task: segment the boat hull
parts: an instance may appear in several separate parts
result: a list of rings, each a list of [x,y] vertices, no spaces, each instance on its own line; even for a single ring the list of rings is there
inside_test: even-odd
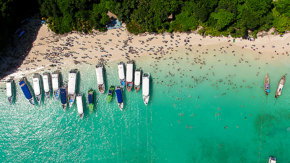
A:
[[[71,108],[75,100],[75,96],[77,95],[74,94],[70,94],[69,96],[68,94],[69,107]]]
[[[140,89],[140,88],[139,84],[138,86],[135,86],[135,90],[137,94],[138,93]]]
[[[59,98],[59,92],[60,94],[59,90],[57,90],[53,92],[55,99],[58,100]]]
[[[105,85],[103,84],[99,84],[98,87],[100,93],[103,94],[104,94],[105,89]]]
[[[11,106],[13,102],[13,96],[9,97],[8,96],[8,100],[10,104]]]
[[[128,91],[129,92],[130,92],[133,86],[133,82],[126,82],[126,87]]]
[[[45,92],[45,96],[48,98],[50,98],[50,90],[49,92]]]
[[[30,104],[35,105],[34,99],[32,98],[30,99],[28,99],[30,103]]]
[[[143,100],[145,105],[147,105],[149,102],[149,96],[143,96]]]
[[[122,103],[118,103],[118,106],[122,112],[123,110],[123,101]]]
[[[67,104],[62,104],[62,107],[65,112],[67,108]]]
[[[41,95],[36,95],[36,99],[38,103],[38,105],[41,105],[41,96],[43,95],[39,94]]]
[[[84,117],[84,113],[80,114],[79,115],[82,120]]]

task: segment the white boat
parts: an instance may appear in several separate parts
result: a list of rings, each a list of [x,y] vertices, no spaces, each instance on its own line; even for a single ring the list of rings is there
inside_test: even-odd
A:
[[[52,85],[53,93],[55,97],[56,100],[58,100],[60,95],[60,76],[59,71],[56,71],[52,73]]]
[[[133,63],[135,62],[131,61],[129,61],[127,62],[126,75],[126,87],[129,92],[130,92],[133,86]]]
[[[135,76],[134,80],[135,90],[137,94],[140,89],[140,86],[141,82],[140,84],[141,80],[141,70],[137,69],[135,71]]]
[[[40,104],[41,106],[41,102],[42,92],[41,86],[40,82],[41,84],[40,75],[36,73],[35,73],[33,77],[33,87],[35,96],[39,106]]]
[[[119,77],[119,81],[121,85],[121,88],[124,89],[125,83],[125,77],[124,66],[123,62],[119,62],[118,65],[118,71]]]
[[[96,70],[97,80],[98,88],[100,93],[103,94],[105,90],[105,86],[103,76],[103,66],[100,62],[97,66],[96,64]]]
[[[76,92],[77,79],[77,75],[78,71],[76,70],[72,70],[69,72],[68,83],[68,95],[69,107],[71,108],[75,100]]]
[[[269,159],[269,163],[276,163],[276,157],[270,156]]]
[[[12,105],[14,96],[14,80],[13,79],[9,79],[6,83],[6,94],[8,98],[8,100],[10,104],[11,105]]]
[[[143,100],[145,105],[146,105],[148,104],[150,95],[149,92],[150,86],[149,88],[150,84],[150,73],[143,73],[142,80],[142,84],[143,84],[142,88]]]
[[[78,113],[81,119],[83,119],[84,116],[83,107],[82,94],[78,94],[76,98],[77,107],[78,111]]]
[[[46,72],[43,74],[43,86],[45,94],[46,97],[49,98],[50,98],[51,82],[50,74]]]

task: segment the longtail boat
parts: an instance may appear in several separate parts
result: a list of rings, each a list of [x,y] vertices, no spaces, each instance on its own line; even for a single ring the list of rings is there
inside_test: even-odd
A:
[[[78,70],[74,69],[76,70],[72,70],[69,72],[68,85],[68,97],[69,107],[71,108],[75,100],[76,94],[77,80],[77,76]]]
[[[78,95],[77,93],[76,100],[78,113],[81,119],[83,119],[84,115],[83,107],[82,94],[79,93]]]
[[[35,73],[33,77],[33,88],[36,99],[38,103],[38,105],[41,105],[42,93],[41,82],[40,75],[37,73]]]
[[[6,94],[8,98],[8,100],[10,104],[11,105],[12,105],[14,97],[14,80],[13,79],[9,79],[6,83]]]
[[[113,93],[115,89],[115,87],[114,86],[110,86],[109,91],[107,97],[107,102],[110,103],[113,97]]]
[[[147,105],[149,101],[150,95],[149,91],[150,89],[149,90],[150,86],[150,80],[149,82],[150,78],[150,73],[143,73],[142,80],[142,84],[143,84],[142,88],[143,100],[145,105]]]
[[[125,77],[124,66],[123,62],[119,62],[118,65],[118,71],[119,77],[119,81],[121,85],[121,87],[123,90],[126,82]]]
[[[141,76],[141,70],[140,69],[136,69],[135,72],[135,76],[134,80],[135,79],[134,81],[135,89],[136,92],[137,94],[140,89],[140,85],[141,79],[140,80]]]
[[[66,111],[67,105],[67,85],[63,85],[60,89],[60,94],[62,107],[64,111]]]
[[[29,101],[32,105],[36,105],[35,104],[33,97],[33,96],[29,87],[27,81],[25,77],[24,77],[20,80],[19,84],[25,96]]]
[[[52,74],[52,85],[53,93],[55,97],[56,100],[58,100],[60,95],[60,75],[59,71],[54,71]]]
[[[267,74],[264,81],[265,93],[267,96],[269,92],[270,92],[269,85],[269,79],[268,72]]]
[[[51,88],[51,81],[50,74],[47,72],[46,71],[43,75],[43,86],[45,94],[46,97],[49,98],[50,98],[50,96],[51,90],[50,92]]]
[[[123,100],[122,96],[121,87],[117,87],[116,89],[116,93],[117,97],[118,106],[122,112],[123,110]]]
[[[126,74],[126,87],[128,91],[129,92],[130,92],[133,86],[133,62],[134,64],[133,59],[132,61],[128,61],[127,63]]]
[[[88,92],[88,98],[89,106],[90,114],[94,113],[93,112],[94,106],[93,94],[94,96],[94,90],[90,89]]]
[[[275,96],[275,98],[278,98],[281,94],[285,81],[285,77],[286,73],[280,80],[279,82]]]
[[[98,63],[100,64],[96,65],[96,70],[97,80],[98,88],[100,93],[103,94],[105,90],[105,86],[103,76],[103,67],[102,63]]]

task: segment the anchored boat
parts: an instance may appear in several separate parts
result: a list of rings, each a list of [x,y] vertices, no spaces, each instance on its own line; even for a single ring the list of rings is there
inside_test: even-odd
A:
[[[269,159],[269,163],[276,163],[276,157],[270,156]]]
[[[40,76],[40,75],[36,73],[35,73],[33,77],[33,87],[35,96],[39,106],[40,104],[41,106],[42,91],[40,81],[41,83]]]
[[[121,87],[117,87],[116,90],[117,99],[118,103],[118,106],[122,112],[123,110],[123,100],[122,96]]]
[[[142,80],[142,84],[143,84],[142,88],[143,100],[145,105],[147,105],[149,101],[149,96],[150,98],[149,93],[149,89],[150,81],[149,83],[150,73],[143,73]]]
[[[27,81],[25,77],[24,77],[20,80],[19,84],[25,96],[29,101],[32,105],[35,105],[34,101],[33,96],[27,84]]]
[[[60,91],[59,93],[60,85],[60,76],[59,71],[54,71],[52,74],[52,85],[53,93],[55,97],[56,100],[60,99],[59,98]]]
[[[285,81],[285,77],[286,73],[280,80],[279,82],[275,96],[275,98],[278,98],[281,94]]]
[[[124,89],[125,83],[125,79],[124,66],[123,62],[119,62],[118,65],[119,80],[121,85],[121,88]]]
[[[141,74],[141,70],[137,69],[135,71],[135,76],[134,80],[135,78],[134,83],[136,92],[137,94],[140,89]]]
[[[13,79],[9,79],[6,83],[6,94],[8,98],[8,100],[10,104],[11,105],[12,105],[14,97],[14,80]]]
[[[89,108],[91,115],[93,112],[94,105],[93,96],[94,94],[94,90],[90,89],[88,92],[88,96]]]
[[[66,111],[67,105],[67,87],[68,86],[64,85],[60,88],[60,94],[62,107],[64,111]]]
[[[129,61],[127,62],[126,75],[126,86],[128,91],[130,92],[133,86],[133,61]]]
[[[83,107],[82,94],[77,94],[76,100],[77,104],[78,113],[81,119],[83,119],[84,116]]]
[[[51,85],[51,81],[50,74],[47,72],[46,71],[43,75],[43,86],[45,94],[46,97],[49,98],[50,98],[50,93]]]
[[[100,62],[97,66],[96,64],[96,70],[97,80],[98,88],[100,93],[103,94],[105,90],[105,88],[103,76],[103,66]]]
[[[268,95],[269,91],[270,93],[269,84],[269,79],[268,72],[267,74],[264,81],[265,91],[266,95]]]
[[[107,102],[110,103],[113,97],[113,93],[115,89],[115,87],[114,86],[110,86],[107,98]]]
[[[77,79],[77,75],[78,71],[76,70],[72,70],[69,72],[68,87],[68,95],[69,107],[71,108],[75,100],[76,92]]]

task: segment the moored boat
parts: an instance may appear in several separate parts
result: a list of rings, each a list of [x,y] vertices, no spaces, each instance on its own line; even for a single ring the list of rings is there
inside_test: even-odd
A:
[[[113,93],[115,89],[115,87],[114,86],[110,86],[107,98],[107,102],[110,103],[113,97]]]
[[[117,87],[116,89],[116,93],[117,97],[118,106],[122,112],[123,110],[123,100],[122,96],[121,87]]]
[[[93,112],[94,106],[94,102],[93,98],[94,94],[94,90],[90,89],[88,92],[88,96],[89,108],[91,115]]]
[[[285,77],[286,73],[280,80],[279,82],[275,96],[275,98],[278,98],[281,94],[285,81]]]
[[[81,119],[83,119],[84,116],[83,107],[82,94],[77,94],[76,100],[78,113]]]
[[[52,74],[52,83],[53,95],[54,95],[56,100],[58,100],[60,95],[60,76],[59,71],[54,71]]]
[[[269,159],[269,163],[276,163],[276,157],[270,156]]]
[[[125,77],[124,66],[123,62],[119,62],[118,65],[118,71],[119,77],[119,81],[121,85],[121,88],[124,89],[125,83]]]
[[[269,79],[268,72],[267,74],[264,81],[265,93],[267,96],[269,92],[270,92],[269,85]]]
[[[134,63],[132,59],[131,61],[129,61],[127,62],[126,75],[126,87],[128,91],[129,92],[130,92],[133,86],[133,63]]]
[[[141,70],[140,69],[136,69],[135,72],[134,85],[135,85],[134,89],[135,88],[136,93],[138,93],[140,89],[141,74]]]
[[[142,92],[144,104],[147,105],[149,101],[150,96],[149,92],[150,86],[149,88],[150,82],[149,83],[150,77],[150,73],[143,73],[142,80]]]
[[[62,107],[64,111],[66,111],[67,105],[67,85],[63,85],[60,89],[60,95]]]
[[[35,73],[33,77],[33,88],[36,99],[38,103],[38,105],[41,105],[42,91],[41,86],[41,82],[40,75],[37,73]]]
[[[46,97],[49,98],[50,98],[50,93],[51,95],[50,91],[51,93],[50,89],[51,91],[51,81],[50,74],[47,72],[46,71],[43,75],[43,86],[45,94]]]
[[[102,63],[98,63],[100,64],[96,65],[96,70],[97,80],[98,88],[100,93],[103,94],[105,90],[105,88],[103,76],[103,67]]]
[[[11,105],[12,105],[14,97],[14,80],[13,79],[9,79],[6,83],[6,94],[8,98],[8,100],[10,104]]]
[[[31,92],[28,85],[27,86],[27,81],[25,77],[24,77],[20,80],[19,84],[25,96],[29,101],[32,105],[36,105],[35,104],[32,93]]]
[[[76,94],[77,77],[77,75],[78,71],[76,70],[72,70],[69,72],[68,83],[68,97],[69,107],[71,108],[75,100]]]

